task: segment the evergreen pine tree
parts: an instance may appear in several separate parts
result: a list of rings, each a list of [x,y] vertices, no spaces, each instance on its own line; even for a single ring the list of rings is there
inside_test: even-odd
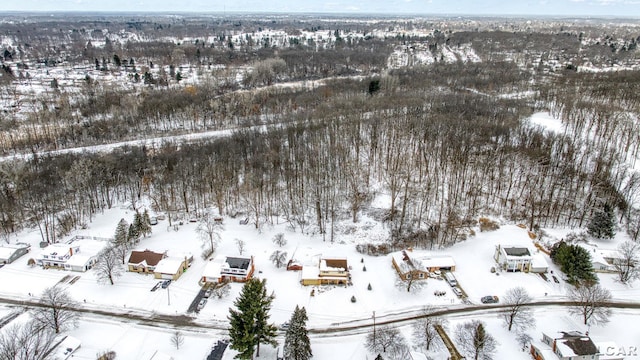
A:
[[[144,236],[151,234],[152,230],[151,226],[151,222],[148,210],[145,209],[145,210],[142,215],[141,223],[139,229],[140,234]]]
[[[374,360],[384,360],[382,356],[380,355],[382,354],[378,354]]]
[[[275,346],[276,327],[272,324],[268,324],[269,312],[274,295],[267,295],[266,290],[266,280],[251,279],[245,283],[239,297],[233,302],[236,309],[230,308],[229,318],[231,326],[229,332],[231,343],[230,347],[238,352],[236,359],[253,359],[254,348],[257,348],[257,354],[259,357],[259,347],[260,343],[268,343]]]
[[[140,235],[137,228],[134,223],[133,223],[129,225],[127,239],[128,239],[128,243],[131,245],[135,244],[138,240],[140,236]]]
[[[587,227],[587,233],[592,236],[599,239],[612,239],[615,235],[615,222],[614,213],[612,207],[608,204],[603,205],[603,209],[596,212],[591,219]]]
[[[128,231],[129,226],[127,222],[124,218],[122,218],[117,225],[114,237],[114,244],[117,245],[122,244],[126,244],[128,241]]]
[[[580,246],[575,244],[568,245],[563,241],[556,244],[551,250],[551,257],[555,264],[559,264],[561,269],[567,276],[569,282],[575,284],[580,281],[592,282],[597,281],[593,268],[591,260],[591,256],[587,250]]]
[[[312,357],[312,353],[306,325],[308,318],[304,306],[300,309],[297,305],[291,318],[289,327],[286,332],[284,347],[284,360],[307,360]]]

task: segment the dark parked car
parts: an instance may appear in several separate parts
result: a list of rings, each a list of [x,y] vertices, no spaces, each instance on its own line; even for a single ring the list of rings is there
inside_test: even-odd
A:
[[[481,302],[484,304],[487,304],[498,303],[499,299],[497,296],[485,296],[481,298]]]
[[[171,281],[172,280],[166,280],[164,281],[163,281],[161,286],[164,290],[165,289],[170,285]]]

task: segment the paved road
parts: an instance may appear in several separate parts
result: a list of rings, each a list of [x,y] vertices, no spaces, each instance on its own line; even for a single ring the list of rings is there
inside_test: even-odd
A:
[[[164,325],[170,325],[176,327],[188,327],[206,329],[225,330],[229,328],[227,323],[207,323],[192,316],[159,314],[153,312],[140,310],[130,311],[116,311],[106,308],[87,308],[79,307],[71,310],[76,312],[129,320],[156,327]],[[383,325],[398,324],[429,316],[442,316],[458,314],[467,314],[487,312],[497,312],[510,306],[505,304],[495,304],[491,305],[471,305],[452,308],[438,308],[427,314],[417,309],[399,311],[396,313],[376,318],[376,326]],[[309,328],[309,333],[321,336],[333,336],[340,333],[357,333],[366,332],[373,325],[370,317],[343,323],[332,324],[332,326],[320,328]],[[23,300],[0,297],[0,303],[25,307],[44,307],[40,302],[31,300]],[[577,304],[573,301],[536,301],[524,305],[532,307],[565,307]],[[609,302],[602,306],[615,309],[640,309],[640,302]]]

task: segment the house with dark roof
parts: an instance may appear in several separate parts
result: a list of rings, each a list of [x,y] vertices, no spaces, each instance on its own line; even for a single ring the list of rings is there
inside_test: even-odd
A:
[[[518,247],[497,245],[494,254],[494,259],[502,270],[512,272],[522,271],[523,272],[530,272],[533,259],[531,251],[525,247]]]
[[[530,352],[533,358],[537,360],[601,360],[603,355],[589,336],[580,332],[574,331],[570,332],[560,332],[559,335],[554,337],[544,333],[540,342],[536,341],[531,344],[530,348]],[[610,356],[605,358],[612,359]]]
[[[229,281],[234,282],[245,282],[253,277],[255,269],[253,258],[253,256],[248,257],[236,256],[219,256],[209,261],[205,267],[200,282],[202,284],[209,284],[225,282]]]
[[[161,260],[167,256],[166,253],[157,253],[146,249],[143,251],[132,251],[128,261],[128,271],[132,272],[143,273],[154,273],[155,268]]]

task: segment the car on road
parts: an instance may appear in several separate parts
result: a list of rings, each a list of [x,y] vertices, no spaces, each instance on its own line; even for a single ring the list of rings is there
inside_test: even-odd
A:
[[[207,300],[208,299],[205,298],[201,299],[197,306],[197,310],[199,311],[203,309],[205,306],[207,302]]]
[[[499,300],[498,296],[485,296],[481,298],[481,302],[484,304],[489,304],[498,303],[499,301]]]
[[[172,280],[166,280],[164,281],[163,281],[161,286],[164,290],[165,289],[170,285],[171,281]]]
[[[462,298],[463,294],[460,288],[456,286],[457,287],[452,287],[452,290],[455,295]]]

